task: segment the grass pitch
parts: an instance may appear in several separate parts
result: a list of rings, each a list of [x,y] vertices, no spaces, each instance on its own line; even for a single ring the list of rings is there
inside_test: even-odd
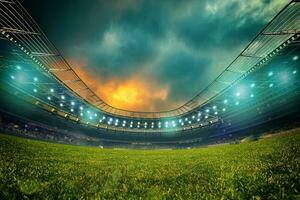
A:
[[[187,150],[116,150],[56,144],[19,138],[0,134],[0,199],[89,199],[232,199],[300,199],[300,133],[299,129],[278,136],[248,143]]]

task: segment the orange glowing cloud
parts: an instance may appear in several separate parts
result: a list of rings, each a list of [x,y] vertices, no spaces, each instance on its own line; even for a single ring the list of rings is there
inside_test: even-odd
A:
[[[70,62],[76,72],[79,76],[90,88],[94,90],[96,94],[108,104],[112,106],[117,108],[135,111],[156,111],[170,109],[174,108],[178,104],[168,102],[168,97],[170,89],[168,85],[158,85],[142,74],[136,74],[124,80],[118,77],[114,77],[110,79],[105,81],[101,79],[101,74],[97,75],[88,71],[84,68],[84,64],[74,63]]]

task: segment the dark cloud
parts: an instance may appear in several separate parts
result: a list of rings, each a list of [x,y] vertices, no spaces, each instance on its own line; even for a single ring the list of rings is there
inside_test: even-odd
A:
[[[63,54],[67,58],[73,61],[83,62],[86,70],[92,72],[94,77],[101,77],[101,83],[109,82],[113,79],[117,79],[118,83],[127,81],[137,74],[141,74],[154,82],[156,90],[158,84],[169,88],[167,97],[164,101],[158,100],[153,102],[152,108],[159,110],[165,110],[174,108],[174,104],[179,104],[190,99],[206,86],[224,69],[280,9],[284,6],[285,2],[280,0],[231,1],[213,0],[200,1],[196,0],[182,1],[121,0],[109,1],[103,0],[93,1],[71,0],[67,1],[55,0],[24,0],[23,3],[49,37]]]

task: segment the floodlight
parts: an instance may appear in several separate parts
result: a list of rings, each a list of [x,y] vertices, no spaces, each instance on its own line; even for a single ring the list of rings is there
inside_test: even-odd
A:
[[[250,94],[250,97],[253,98],[254,96],[254,94]]]
[[[206,109],[207,114],[210,110],[208,109]]]
[[[215,104],[212,108],[215,110],[217,108]]]
[[[95,113],[94,116],[97,117],[97,113]]]
[[[63,99],[64,101],[65,97],[64,95],[63,95],[61,95],[61,99]]]
[[[222,111],[225,112],[226,110],[226,108],[223,108]]]
[[[49,96],[46,98],[49,100],[51,100],[51,97]]]
[[[273,82],[272,84],[271,82],[269,85],[270,88],[274,86]]]
[[[195,116],[193,114],[192,119],[195,119]]]
[[[297,70],[295,70],[291,73],[296,74],[297,72]]]
[[[74,112],[74,109],[72,108],[69,110],[72,112]]]
[[[206,119],[209,117],[206,115],[205,118]]]
[[[191,124],[191,121],[188,121],[189,124]]]
[[[200,120],[200,118],[197,118],[198,123]]]
[[[15,78],[15,76],[11,75],[10,78],[14,80]]]
[[[240,92],[237,92],[236,95],[238,98],[240,96]]]
[[[59,107],[63,107],[63,104],[62,103],[58,104],[61,106]]]
[[[21,66],[19,65],[18,65],[15,67],[19,70],[21,70]]]
[[[35,88],[32,90],[36,93],[37,93],[37,89]]]
[[[273,76],[273,72],[271,70],[268,74],[269,78],[271,76]]]
[[[236,104],[234,105],[239,105],[239,101],[238,101],[234,103]]]
[[[50,92],[52,92],[53,94],[54,90],[53,87],[52,89],[51,87]]]
[[[73,107],[75,104],[75,102],[72,101],[71,104]]]
[[[293,59],[294,61],[298,60],[298,56],[294,56]]]
[[[83,113],[81,111],[80,116],[83,116]]]
[[[33,78],[34,82],[38,82],[38,78],[36,77]]]
[[[217,113],[219,112],[214,112],[215,115],[219,114]]]
[[[80,110],[83,110],[83,108],[84,107],[80,106]]]
[[[256,87],[255,86],[255,83],[251,83],[250,86],[252,88]]]
[[[228,100],[226,98],[223,102],[225,103],[223,104],[227,104],[228,102]]]

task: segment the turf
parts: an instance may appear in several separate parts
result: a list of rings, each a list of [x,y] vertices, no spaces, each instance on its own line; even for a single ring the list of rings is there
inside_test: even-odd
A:
[[[117,150],[56,144],[20,138],[0,134],[0,199],[81,199],[206,199],[300,199],[300,133],[299,129],[278,136],[251,142],[240,144],[185,150]]]

